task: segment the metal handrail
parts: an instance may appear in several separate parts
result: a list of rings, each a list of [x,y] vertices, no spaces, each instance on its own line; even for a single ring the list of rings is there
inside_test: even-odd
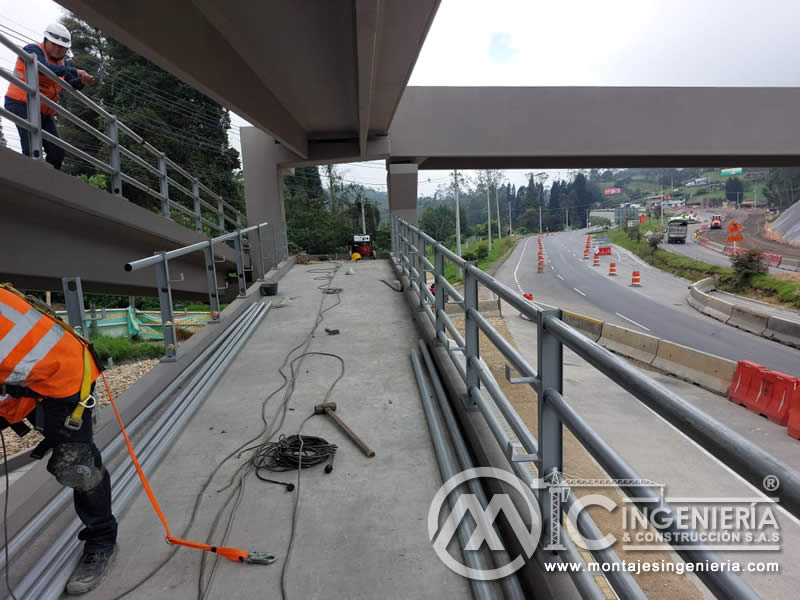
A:
[[[235,229],[246,223],[246,216],[201,182],[186,169],[144,140],[144,138],[101,106],[82,93],[37,60],[36,55],[27,53],[5,35],[0,32],[0,44],[8,48],[21,59],[25,67],[25,83],[14,72],[0,67],[0,76],[26,92],[29,118],[23,119],[0,106],[0,115],[29,132],[31,155],[37,159],[43,158],[42,141],[47,140],[111,176],[111,189],[113,194],[123,196],[123,183],[141,190],[160,202],[162,215],[169,218],[173,209],[186,213],[193,218],[196,229],[202,231],[205,225],[215,231],[225,231],[227,223]],[[65,141],[55,137],[42,130],[40,112],[42,104],[50,108],[108,146],[109,150],[108,163],[95,157]],[[63,107],[39,94],[39,77],[45,77],[55,82],[71,96],[105,120],[107,125],[106,131],[100,131]],[[144,168],[159,178],[159,190],[153,190],[148,183],[136,179],[122,170],[122,156]],[[154,165],[120,143],[121,134],[154,155],[160,164]],[[177,189],[194,201],[193,209],[188,209],[170,196],[170,187]],[[170,171],[178,173],[196,184],[192,192],[169,176]],[[217,202],[217,206],[204,202],[200,197],[201,190]],[[215,215],[217,223],[204,218],[201,212],[204,208]]]
[[[171,362],[178,360],[178,351],[172,300],[169,261],[200,251],[204,254],[211,317],[209,323],[219,322],[220,305],[219,300],[219,289],[224,289],[217,286],[216,262],[214,251],[214,246],[233,240],[236,259],[236,267],[239,297],[246,296],[246,286],[244,252],[248,253],[250,267],[257,269],[258,281],[263,281],[265,268],[261,228],[269,225],[268,221],[263,223],[234,231],[206,240],[165,252],[157,252],[152,256],[129,262],[124,267],[125,271],[131,272],[155,266],[156,274],[156,285],[158,292],[165,347],[165,354],[161,361]],[[255,243],[244,244],[244,235],[254,233]],[[213,223],[199,217],[204,222],[213,227]]]
[[[562,428],[567,426],[613,478],[633,478],[637,474],[569,405],[563,395],[563,346],[570,349],[699,444],[751,484],[760,486],[767,475],[779,475],[781,487],[770,495],[779,499],[781,507],[796,517],[800,517],[800,473],[684,400],[620,358],[563,322],[560,310],[545,310],[521,297],[518,293],[447,249],[444,245],[402,219],[394,218],[392,222],[392,247],[397,266],[407,277],[422,306],[430,308],[425,279],[428,260],[422,260],[427,245],[433,249],[436,289],[433,305],[435,336],[440,340],[467,386],[466,408],[481,411],[502,449],[510,448],[509,438],[488,416],[480,386],[501,412],[527,453],[532,457],[540,478],[554,471],[562,472]],[[480,330],[522,376],[517,382],[529,384],[537,393],[540,404],[538,435],[534,437],[509,402],[481,357],[477,341]],[[539,348],[537,368],[532,365],[480,314],[477,300],[479,283],[536,324]],[[452,262],[464,272],[464,292],[462,301],[456,304],[464,311],[465,329],[463,355],[452,351],[447,333],[453,334],[457,331],[443,307],[454,290],[444,277],[445,260]],[[728,598],[757,598],[757,594],[737,575],[721,570],[697,574],[715,595]],[[681,556],[694,562],[720,563],[721,559],[713,552],[702,550],[683,550],[677,543],[672,546]],[[561,514],[552,516],[548,494],[539,494],[539,500],[546,531]],[[632,597],[628,585],[609,574],[609,580],[620,598]],[[603,551],[591,551],[598,562],[608,562],[610,554]],[[579,516],[579,530],[588,531],[586,520],[582,524]],[[578,500],[571,495],[562,510]],[[635,491],[641,497],[641,487]]]

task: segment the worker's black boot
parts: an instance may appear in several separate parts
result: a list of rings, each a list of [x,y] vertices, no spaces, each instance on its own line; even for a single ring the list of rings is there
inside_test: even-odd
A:
[[[106,552],[85,552],[66,586],[66,593],[70,595],[78,595],[87,593],[99,586],[110,570],[118,552],[119,548],[117,544],[115,544],[112,551]]]

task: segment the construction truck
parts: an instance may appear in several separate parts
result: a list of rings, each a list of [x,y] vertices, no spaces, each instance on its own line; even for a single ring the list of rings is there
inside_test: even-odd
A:
[[[685,243],[688,235],[688,220],[679,217],[671,218],[668,224],[667,235],[667,243]]]
[[[722,227],[722,216],[720,215],[713,215],[711,219],[710,229],[721,229]]]

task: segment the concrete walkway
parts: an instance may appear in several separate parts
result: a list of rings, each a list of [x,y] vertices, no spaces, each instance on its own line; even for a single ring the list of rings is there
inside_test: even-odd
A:
[[[331,285],[343,288],[340,305],[328,311],[308,351],[334,353],[344,358],[345,372],[329,400],[338,403],[337,414],[377,452],[375,458],[367,458],[324,416],[314,416],[304,425],[303,434],[320,436],[338,446],[333,473],[325,474],[322,465],[303,470],[299,493],[249,476],[226,545],[276,554],[278,560],[270,566],[242,565],[220,560],[209,598],[244,599],[281,597],[281,574],[289,542],[295,498],[300,495],[293,552],[286,574],[287,599],[434,599],[465,598],[470,594],[466,580],[448,570],[433,552],[425,524],[430,501],[441,482],[408,353],[417,336],[404,298],[379,281],[393,279],[388,261],[371,261],[354,264],[355,275],[344,275],[345,263]],[[318,270],[332,268],[329,264],[296,266],[281,280],[279,292],[290,304],[271,311],[149,479],[176,536],[180,534],[188,522],[197,495],[217,462],[262,431],[261,409],[263,401],[284,382],[277,371],[290,349],[302,343],[312,327],[322,297]],[[144,495],[140,494],[120,522],[120,556],[108,580],[86,599],[110,599],[138,583],[170,554],[161,525]],[[333,357],[316,355],[295,363],[298,379],[280,434],[294,434],[340,373],[340,362]],[[126,598],[197,599],[201,552],[182,548],[164,568]],[[218,493],[248,456],[229,461],[218,473],[205,495],[189,539],[204,542],[214,518],[228,492]],[[283,391],[267,402],[265,414],[271,423],[283,398]],[[296,473],[266,473],[261,476],[296,484]],[[325,307],[335,304],[336,296],[325,296]],[[340,330],[338,335],[326,335],[325,328]],[[211,542],[222,545],[221,533]]]

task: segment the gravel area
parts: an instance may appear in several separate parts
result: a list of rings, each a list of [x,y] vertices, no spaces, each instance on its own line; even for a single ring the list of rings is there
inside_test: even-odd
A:
[[[157,359],[147,359],[130,363],[117,365],[104,372],[109,385],[115,398],[122,394],[125,390],[135,383],[160,361]],[[40,442],[43,437],[38,432],[32,431],[22,438],[18,437],[11,429],[7,429],[3,432],[5,439],[7,455],[10,456],[27,449],[32,448]],[[110,404],[102,379],[98,379],[96,386],[96,395],[100,408]]]

